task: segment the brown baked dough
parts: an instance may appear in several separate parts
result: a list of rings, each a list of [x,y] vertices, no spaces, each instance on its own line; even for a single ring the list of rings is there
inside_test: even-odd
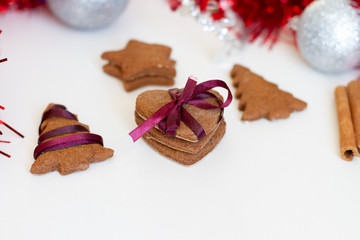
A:
[[[243,111],[242,120],[245,121],[253,121],[262,118],[266,118],[269,120],[288,118],[293,111],[301,111],[306,108],[306,103],[294,97],[289,93],[278,89],[277,85],[265,80],[260,76],[252,72],[247,68],[240,65],[235,65],[230,73],[233,80],[233,84],[236,88],[235,97],[240,99],[239,104],[239,109]]]
[[[194,154],[188,153],[171,148],[157,141],[151,136],[149,134],[145,134],[143,138],[146,143],[158,152],[164,156],[177,162],[184,165],[193,165],[204,157],[210,152],[214,149],[221,140],[225,133],[226,125],[225,121],[222,121],[219,127],[215,132],[215,133],[209,141],[198,153]]]
[[[123,80],[120,69],[109,64],[108,64],[103,67],[104,72],[121,80],[126,91],[129,92],[148,85],[154,85],[171,86],[174,84],[174,80],[171,78],[159,76],[147,76],[139,77],[135,79],[129,81]]]
[[[110,75],[115,77],[123,81],[126,91],[131,91],[146,85],[172,85],[174,82],[174,78],[176,74],[175,65],[176,62],[170,58],[171,48],[167,46],[158,44],[151,44],[135,40],[130,40],[124,49],[117,51],[110,51],[103,53],[101,57],[106,60],[108,60],[108,64],[103,67],[104,71]]]
[[[198,108],[188,104],[183,104],[184,109],[201,125],[207,135],[200,140],[196,136],[182,121],[177,129],[175,137],[170,137],[166,135],[156,127],[147,132],[143,137],[146,142],[159,153],[184,165],[191,165],[197,162],[214,149],[217,144],[219,143],[225,132],[225,122],[222,116],[222,111],[219,109],[211,109],[209,110]],[[142,93],[137,98],[135,110],[135,122],[139,125],[168,103],[173,101],[168,91],[162,90],[150,90]],[[219,102],[214,98],[207,98],[206,101],[214,105],[219,105]],[[218,92],[211,90],[209,92],[219,97],[223,102],[222,98]]]
[[[31,167],[30,172],[34,174],[44,174],[53,171],[58,170],[62,176],[64,175],[89,168],[90,163],[103,161],[113,156],[114,151],[112,149],[106,148],[98,144],[86,144],[47,152],[39,155]],[[81,125],[88,129],[88,126],[79,122],[80,121],[59,117],[47,118],[41,125],[40,128],[41,135],[42,134],[60,127],[71,125]],[[76,134],[75,132],[71,134],[65,134],[45,140],[45,142],[55,138]],[[45,112],[54,104],[50,104],[44,112]]]

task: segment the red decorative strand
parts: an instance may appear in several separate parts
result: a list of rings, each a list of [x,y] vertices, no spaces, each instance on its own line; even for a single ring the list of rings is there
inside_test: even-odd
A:
[[[9,158],[11,158],[11,155],[8,154],[2,151],[0,151],[0,155],[1,154]]]
[[[13,128],[6,123],[1,120],[0,119],[0,124],[2,124],[8,128],[21,137],[24,138],[24,136]],[[2,151],[0,151],[0,155],[1,154],[9,158],[11,158],[11,155],[8,154]],[[10,141],[8,141],[0,140],[0,143],[10,143]],[[3,110],[6,108],[0,105],[0,109]],[[0,130],[0,135],[4,134],[1,131]],[[0,0],[0,4],[1,2],[1,0]],[[1,34],[1,29],[0,32]]]
[[[21,137],[24,138],[24,136],[16,130],[10,126],[6,123],[0,120],[0,124],[2,124],[8,128]]]
[[[44,4],[45,2],[45,0],[0,0],[0,14],[5,12],[11,8],[14,7],[17,9],[31,9],[39,6]]]

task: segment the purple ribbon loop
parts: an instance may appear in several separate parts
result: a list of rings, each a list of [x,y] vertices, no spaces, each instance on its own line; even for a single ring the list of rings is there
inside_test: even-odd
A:
[[[55,104],[47,111],[43,114],[42,118],[41,123],[44,121],[48,118],[55,117],[61,117],[70,119],[77,120],[77,117],[73,114],[71,112],[67,111],[65,106],[61,105]]]
[[[45,133],[41,134],[38,140],[38,144],[39,144],[50,138],[66,134],[80,132],[89,132],[84,126],[80,125],[68,125],[66,126],[54,129]]]
[[[230,90],[226,83],[220,80],[210,80],[196,85],[196,81],[190,78],[189,77],[185,87],[183,90],[175,89],[170,89],[169,93],[173,100],[173,101],[166,104],[131,132],[129,134],[132,138],[134,142],[143,136],[147,132],[157,125],[158,125],[160,130],[167,136],[174,137],[176,136],[176,131],[182,121],[192,130],[199,140],[200,140],[207,135],[201,125],[183,108],[182,104],[189,104],[202,109],[221,109],[219,120],[221,120],[223,113],[223,109],[231,103],[232,99],[232,95]],[[227,99],[224,104],[216,95],[206,91],[216,87],[222,87],[228,91]],[[211,104],[204,100],[207,98],[213,98],[217,99],[219,106]]]
[[[34,151],[34,159],[37,159],[37,157],[44,153],[57,150],[76,146],[88,144],[99,144],[103,146],[103,140],[101,136],[95,134],[87,133],[79,133],[77,134],[53,139],[42,143],[37,146]]]
[[[50,107],[48,111],[47,111],[43,114],[39,128],[39,134],[41,134],[41,128],[40,130],[41,125],[46,119],[54,117],[60,117],[70,119],[77,120],[77,117],[73,114],[71,112],[67,111],[65,106],[57,104],[54,104],[54,105]]]

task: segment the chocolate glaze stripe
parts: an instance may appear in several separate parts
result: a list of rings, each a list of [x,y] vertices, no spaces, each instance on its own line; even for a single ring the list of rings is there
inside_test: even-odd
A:
[[[38,140],[38,144],[39,144],[50,138],[66,134],[80,132],[90,132],[84,126],[80,125],[69,125],[63,127],[57,128],[42,134],[39,138]]]
[[[6,123],[0,120],[0,124],[2,124],[9,129],[21,137],[24,138],[24,136],[16,130]]]
[[[95,134],[87,133],[78,133],[78,134],[62,137],[53,139],[42,143],[37,146],[34,151],[34,159],[37,159],[37,157],[44,153],[57,150],[76,146],[88,144],[99,144],[103,146],[103,141],[101,136]]]

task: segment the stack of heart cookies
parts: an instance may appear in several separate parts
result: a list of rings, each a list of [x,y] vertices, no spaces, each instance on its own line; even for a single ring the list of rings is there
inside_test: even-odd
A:
[[[184,104],[183,107],[202,127],[206,134],[206,136],[200,140],[198,138],[192,130],[182,121],[181,121],[174,137],[166,136],[157,126],[148,131],[143,137],[146,143],[158,152],[166,157],[176,161],[184,165],[192,165],[201,159],[214,149],[224,135],[226,125],[222,115],[222,109],[202,109],[189,104]],[[140,125],[162,107],[173,100],[167,91],[163,90],[152,90],[144,92],[139,95],[136,102],[135,117],[136,123]],[[219,101],[215,98],[206,98],[205,101],[213,105],[219,106]],[[217,96],[222,100],[221,96],[216,91],[210,90],[211,93]]]
[[[119,79],[123,82],[126,91],[131,91],[147,85],[164,85],[169,86],[174,84],[174,78],[176,74],[175,65],[175,61],[170,59],[171,48],[167,46],[158,44],[150,44],[135,40],[130,40],[124,49],[117,51],[109,51],[102,54],[102,58],[109,61],[103,68],[104,72]]]

